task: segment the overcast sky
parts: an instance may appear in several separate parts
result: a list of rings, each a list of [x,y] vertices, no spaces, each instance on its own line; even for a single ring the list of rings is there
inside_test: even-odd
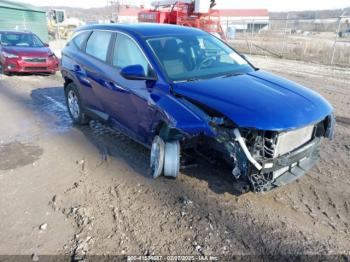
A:
[[[349,7],[350,5],[350,0],[320,0],[316,1],[306,0],[217,0],[218,8],[266,8],[272,11],[280,11],[303,10],[314,10],[329,9]],[[48,0],[33,0],[29,1],[21,0],[16,0],[19,2],[29,3],[33,5],[42,6],[66,6],[87,8],[96,7],[102,7],[107,5],[107,0]],[[123,0],[126,2],[131,1],[142,4],[147,5],[154,0]]]

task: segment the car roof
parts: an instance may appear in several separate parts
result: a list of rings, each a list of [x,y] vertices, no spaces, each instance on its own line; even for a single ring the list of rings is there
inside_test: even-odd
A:
[[[119,31],[131,34],[136,34],[142,37],[149,37],[173,35],[205,34],[205,32],[199,29],[195,28],[175,25],[166,24],[146,23],[138,23],[134,24],[99,24],[84,26],[75,31],[94,30],[102,30]]]

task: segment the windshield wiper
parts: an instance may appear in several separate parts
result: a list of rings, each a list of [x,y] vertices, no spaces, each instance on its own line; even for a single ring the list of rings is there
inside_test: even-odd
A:
[[[194,78],[190,78],[182,80],[174,81],[174,83],[188,82],[192,82],[201,80],[201,78],[193,77]]]
[[[230,73],[223,75],[223,78],[225,78],[237,76],[244,75],[244,73],[240,73],[234,72],[236,73]]]

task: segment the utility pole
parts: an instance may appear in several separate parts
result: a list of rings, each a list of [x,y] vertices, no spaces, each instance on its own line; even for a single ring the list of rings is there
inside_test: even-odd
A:
[[[122,0],[107,0],[107,6],[110,6],[111,8],[111,18],[110,20],[116,23],[118,22],[118,17],[120,12],[120,8],[123,3],[122,2],[121,4]]]
[[[281,57],[285,56],[284,55],[286,43],[287,33],[287,29],[289,21],[289,12],[287,12],[287,16],[285,22],[284,34],[283,39],[282,48]]]
[[[332,50],[331,65],[333,65],[335,56],[336,46],[338,39],[339,34],[341,27],[342,18],[345,17],[345,13],[347,12],[343,12],[343,13],[338,19],[338,24],[336,34],[334,41],[333,47]]]

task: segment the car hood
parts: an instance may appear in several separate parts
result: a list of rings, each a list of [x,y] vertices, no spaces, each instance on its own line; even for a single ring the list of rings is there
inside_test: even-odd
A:
[[[39,57],[46,57],[53,53],[52,52],[49,47],[7,47],[2,47],[2,50],[6,52],[20,56]]]
[[[277,131],[299,128],[322,120],[333,111],[332,107],[325,99],[315,92],[300,85],[290,81],[266,72],[259,70],[247,74],[223,78],[176,83],[173,87],[175,93],[219,112],[227,117],[240,127]]]

